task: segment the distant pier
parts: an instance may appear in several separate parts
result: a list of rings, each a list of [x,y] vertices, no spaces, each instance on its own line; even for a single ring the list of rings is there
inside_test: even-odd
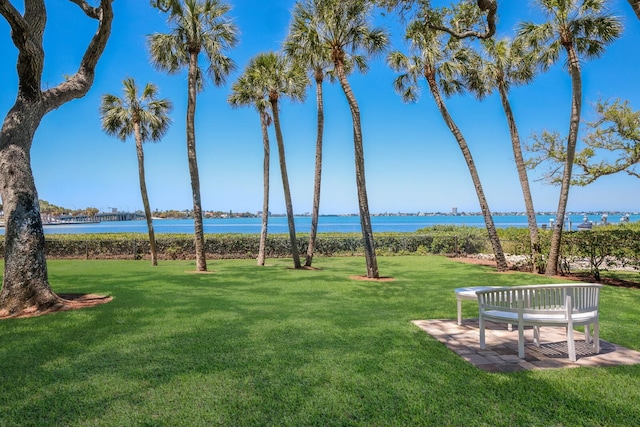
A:
[[[144,220],[146,215],[136,212],[122,212],[114,211],[112,212],[104,212],[93,215],[58,215],[60,216],[43,215],[43,224],[46,225],[81,224],[106,222],[125,221]]]
[[[143,213],[133,212],[134,213],[128,212],[110,212],[106,213],[99,213],[94,216],[98,221],[121,221],[144,220],[145,216]]]

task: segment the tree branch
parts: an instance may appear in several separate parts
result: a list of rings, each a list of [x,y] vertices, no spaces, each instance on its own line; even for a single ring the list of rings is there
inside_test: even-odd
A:
[[[24,16],[7,0],[0,0],[0,12],[11,26],[11,36],[14,44],[19,52],[18,59],[16,67],[19,81],[19,97],[25,100],[34,100],[39,99],[41,92],[41,77],[43,68],[44,54],[42,46],[42,40],[46,19],[44,0],[24,0]]]
[[[14,42],[18,43],[15,37],[16,34],[23,34],[27,32],[27,25],[26,21],[15,7],[10,3],[6,0],[0,0],[0,13],[7,21],[11,27],[12,31],[12,37],[14,37]],[[20,49],[21,46],[15,45]]]
[[[99,21],[98,29],[91,40],[85,52],[80,64],[77,72],[69,79],[44,93],[46,106],[47,111],[57,108],[67,101],[81,97],[87,93],[93,82],[95,74],[95,68],[99,59],[104,51],[111,32],[111,26],[113,18],[112,0],[101,0],[99,8],[93,8]],[[85,0],[68,0],[83,7],[82,3],[86,5]],[[85,12],[88,16],[93,12]]]
[[[493,36],[496,31],[496,24],[498,5],[497,0],[477,0],[477,7],[483,12],[487,12],[487,31],[483,33],[477,31],[471,30],[459,32],[443,26],[429,23],[428,26],[432,29],[445,32],[456,38],[460,39],[472,37],[476,37],[480,39],[487,39]]]
[[[171,11],[172,13],[180,9],[181,5],[178,1],[174,0],[150,0],[150,5],[155,8],[156,8],[165,13]]]
[[[628,0],[628,1],[635,13],[639,20],[640,18],[640,0]]]
[[[99,19],[99,8],[92,7],[84,0],[68,0],[74,3],[80,7],[88,17],[90,17],[94,19]]]

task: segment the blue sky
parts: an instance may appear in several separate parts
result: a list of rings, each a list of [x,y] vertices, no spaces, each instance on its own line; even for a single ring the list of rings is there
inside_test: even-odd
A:
[[[46,115],[33,141],[32,164],[40,198],[57,205],[78,209],[92,206],[104,211],[113,208],[131,211],[141,208],[134,140],[122,142],[102,132],[98,110],[101,96],[106,93],[121,95],[123,78],[133,77],[140,87],[150,81],[159,86],[160,95],[174,102],[173,125],[162,142],[145,144],[147,183],[152,209],[192,209],[192,202],[185,143],[186,73],[168,76],[152,68],[146,49],[147,34],[167,31],[166,17],[148,6],[148,0],[124,1],[114,1],[115,18],[112,36],[97,69],[96,81],[88,95]],[[419,212],[480,211],[476,195],[459,147],[445,125],[427,89],[417,104],[404,104],[392,89],[395,73],[386,66],[383,58],[376,58],[367,74],[349,77],[362,112],[368,194],[371,212]],[[232,84],[253,54],[279,49],[287,31],[294,0],[231,0],[233,18],[240,31],[240,44],[229,53],[238,66],[224,88],[209,84],[197,100],[196,131],[203,209],[255,213],[262,209],[262,142],[258,116],[252,108],[233,110],[225,103]],[[479,102],[468,95],[447,99],[447,106],[466,138],[477,166],[491,210],[496,212],[524,210],[507,127],[497,96]],[[590,104],[601,98],[623,98],[640,110],[639,68],[640,24],[625,0],[610,1],[611,10],[623,19],[626,32],[601,58],[583,64],[584,119],[594,118]],[[351,118],[340,85],[325,85],[325,148],[321,214],[357,213]],[[512,89],[511,101],[522,138],[544,129],[567,133],[570,105],[570,80],[562,62],[528,86]],[[282,103],[281,116],[294,209],[299,214],[311,211],[315,141],[315,98],[312,86],[305,104]],[[46,63],[43,85],[53,86],[74,70],[96,26],[70,2],[48,2],[48,24],[45,36]],[[640,211],[640,180],[621,174],[601,179],[584,188],[572,188],[568,206],[569,211]],[[0,112],[3,118],[15,100],[17,85],[15,66],[17,51],[11,43],[8,24],[0,18]],[[511,36],[518,21],[537,21],[535,4],[529,0],[500,2],[499,36]],[[556,211],[559,188],[534,181],[540,175],[534,171],[530,175],[536,211]],[[285,212],[275,141],[272,128],[271,212]],[[395,48],[404,49],[401,28],[393,18],[378,18],[378,23],[391,31]]]

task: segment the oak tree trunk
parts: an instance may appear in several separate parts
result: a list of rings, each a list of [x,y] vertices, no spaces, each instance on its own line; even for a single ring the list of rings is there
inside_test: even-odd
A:
[[[35,104],[18,102],[6,117],[0,136],[0,193],[3,203],[5,227],[5,265],[2,290],[0,294],[0,315],[15,315],[28,311],[44,311],[64,302],[52,290],[49,285],[45,253],[45,241],[39,207],[39,203],[30,163],[30,149],[34,133],[43,115],[42,108]]]

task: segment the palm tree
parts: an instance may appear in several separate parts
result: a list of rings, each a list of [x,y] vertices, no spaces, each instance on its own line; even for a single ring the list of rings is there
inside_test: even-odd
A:
[[[149,46],[152,59],[156,67],[171,74],[177,73],[186,66],[188,71],[188,99],[186,119],[186,138],[189,169],[192,187],[196,258],[197,271],[207,271],[198,167],[196,153],[195,118],[197,92],[203,90],[204,74],[200,64],[200,54],[204,53],[208,65],[207,70],[216,86],[224,84],[226,77],[235,67],[234,62],[224,53],[237,44],[237,28],[226,16],[230,10],[229,6],[218,0],[168,0],[165,10],[169,11],[168,21],[172,31],[167,34],[157,33],[149,36]]]
[[[166,133],[170,125],[171,121],[168,115],[172,108],[171,102],[167,99],[157,99],[158,88],[149,82],[140,94],[133,78],[128,78],[123,81],[124,89],[124,97],[120,99],[117,95],[107,94],[102,97],[102,103],[100,109],[103,130],[110,135],[115,136],[124,141],[134,134],[138,162],[139,180],[140,188],[148,229],[152,265],[157,265],[157,254],[156,243],[146,186],[144,163],[143,143],[147,141],[159,141]]]
[[[549,257],[545,271],[546,275],[557,275],[562,231],[572,177],[572,168],[574,160],[582,108],[582,79],[580,65],[586,59],[598,57],[603,54],[605,46],[619,37],[622,31],[622,25],[619,18],[607,14],[605,8],[606,0],[539,0],[542,11],[550,20],[539,25],[531,22],[521,23],[518,34],[538,56],[540,67],[545,70],[558,61],[562,50],[566,53],[572,88],[572,100],[569,129],[566,147],[566,153],[555,225],[552,235]]]
[[[417,20],[410,23],[407,28],[406,37],[411,42],[411,49],[417,53],[410,58],[399,52],[392,52],[388,58],[388,62],[392,69],[402,73],[396,80],[395,84],[396,90],[406,102],[416,100],[418,96],[418,80],[421,76],[425,78],[428,84],[430,91],[445,122],[458,143],[468,167],[476,192],[495,257],[498,270],[503,271],[508,268],[505,257],[471,152],[464,137],[446,108],[441,91],[446,95],[464,92],[464,84],[461,78],[462,72],[467,65],[474,60],[472,51],[464,48],[459,40],[453,39],[445,46],[437,32],[431,29],[422,21]]]
[[[380,278],[377,262],[366,188],[364,153],[360,111],[358,103],[346,75],[355,67],[364,73],[367,68],[366,57],[383,53],[388,46],[389,38],[387,32],[379,28],[372,28],[370,23],[373,6],[371,1],[363,0],[303,0],[298,7],[305,13],[299,12],[308,27],[317,35],[318,49],[322,49],[323,53],[321,57],[329,57],[333,65],[335,74],[342,88],[350,108],[353,124],[356,179],[359,210],[368,278]]]
[[[251,85],[256,87],[269,102],[271,109],[278,148],[280,168],[286,207],[291,248],[294,268],[301,268],[299,252],[295,228],[294,216],[286,163],[284,142],[280,124],[279,103],[281,96],[285,96],[294,101],[300,101],[304,100],[306,88],[309,81],[303,70],[283,55],[270,52],[257,55],[249,62],[246,73],[252,81]]]
[[[309,70],[316,84],[317,122],[315,164],[313,204],[310,230],[305,265],[311,268],[317,235],[320,202],[323,149],[324,118],[323,83],[328,68],[333,64],[327,54],[327,51],[323,50],[319,39],[319,35],[310,24],[313,17],[308,14],[309,10],[304,8],[301,3],[296,3],[288,36],[284,48],[285,53],[299,64]]]
[[[255,107],[259,114],[262,134],[264,155],[263,166],[263,199],[262,222],[260,237],[259,250],[257,261],[258,266],[265,266],[265,256],[268,225],[269,201],[269,180],[270,158],[270,143],[268,129],[272,122],[271,117],[268,112],[269,102],[265,95],[252,77],[252,70],[248,68],[245,71],[232,86],[232,94],[228,97],[228,101],[231,106],[235,108],[252,105]]]
[[[535,75],[535,63],[532,55],[528,55],[523,52],[521,43],[512,42],[507,39],[498,40],[488,39],[482,41],[484,57],[477,56],[479,62],[471,65],[464,71],[468,87],[480,100],[497,88],[510,132],[514,157],[523,195],[527,215],[531,249],[532,263],[532,270],[541,265],[541,256],[537,220],[527,174],[527,166],[523,156],[521,141],[509,99],[508,94],[510,89],[513,85],[524,84],[532,81]]]

